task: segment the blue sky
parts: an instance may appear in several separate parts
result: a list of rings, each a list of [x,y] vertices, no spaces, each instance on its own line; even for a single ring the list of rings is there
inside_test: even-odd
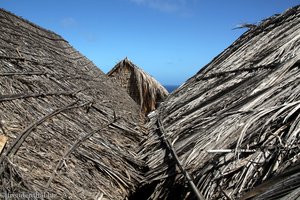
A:
[[[221,52],[242,34],[244,30],[231,30],[240,23],[255,23],[274,14],[282,12],[290,7],[300,4],[300,0],[225,0],[96,0],[0,0],[0,7],[10,11],[43,27],[52,30],[66,39],[73,46],[90,59],[104,72],[108,72],[115,64],[126,56],[132,61],[153,76],[163,84],[168,85],[175,85],[180,84],[193,75],[202,67]]]

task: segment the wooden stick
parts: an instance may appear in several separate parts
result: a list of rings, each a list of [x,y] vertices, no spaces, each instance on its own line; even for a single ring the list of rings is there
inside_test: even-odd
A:
[[[157,121],[159,128],[160,131],[163,137],[162,138],[165,143],[167,147],[170,151],[172,155],[172,156],[176,162],[177,165],[187,181],[192,191],[195,195],[198,200],[205,200],[205,198],[198,189],[193,181],[193,180],[187,171],[188,170],[185,170],[176,152],[176,151],[172,145],[165,136],[165,130],[162,123],[160,113],[160,111],[158,111],[159,113],[157,120]]]
[[[52,182],[54,178],[57,173],[58,169],[61,167],[65,160],[74,150],[80,146],[80,144],[90,138],[95,133],[100,131],[114,123],[117,120],[115,119],[112,121],[111,121],[103,126],[87,134],[81,138],[76,141],[71,147],[71,148],[66,151],[63,156],[59,161],[52,173],[52,174],[48,181],[46,185],[46,188],[50,188],[49,187]]]
[[[26,72],[6,72],[0,73],[0,76],[8,76],[23,75],[30,75],[28,76],[35,75],[44,75],[48,74],[48,73],[41,71],[26,71],[28,72],[24,71]]]
[[[24,61],[32,61],[21,57],[17,57],[7,56],[2,56],[1,54],[0,59],[10,59]]]
[[[248,153],[255,152],[257,151],[254,149],[237,149],[237,152],[236,149],[210,149],[212,150],[207,150],[208,153],[225,153],[240,152],[244,152]]]
[[[0,95],[0,102],[6,101],[10,101],[18,99],[23,99],[33,97],[38,97],[55,96],[63,95],[70,96],[75,95],[77,93],[81,91],[82,90],[78,90],[74,91],[62,91],[58,92],[40,93],[28,93],[20,94],[4,95]]]
[[[16,48],[16,50],[20,58],[24,58],[23,57],[20,52],[18,48]]]
[[[46,115],[40,119],[36,121],[30,125],[24,130],[21,132],[17,138],[7,150],[5,154],[1,155],[0,159],[0,163],[4,161],[3,160],[5,156],[14,155],[25,140],[28,136],[32,130],[34,130],[37,126],[41,124],[48,119],[64,111],[76,108],[82,107],[86,105],[91,102],[85,103],[77,106],[73,106],[80,100],[75,100],[77,101],[72,102],[69,104],[50,113]]]

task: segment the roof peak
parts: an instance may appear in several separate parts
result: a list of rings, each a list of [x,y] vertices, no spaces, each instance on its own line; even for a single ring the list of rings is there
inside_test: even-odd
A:
[[[127,55],[123,60],[120,61],[123,62],[121,61],[125,62],[132,62],[128,59]]]
[[[125,58],[119,62],[119,64],[122,64],[122,62],[124,67],[124,64],[127,64],[134,68],[135,68],[139,69],[140,68],[136,65],[130,60],[129,60],[127,56]]]

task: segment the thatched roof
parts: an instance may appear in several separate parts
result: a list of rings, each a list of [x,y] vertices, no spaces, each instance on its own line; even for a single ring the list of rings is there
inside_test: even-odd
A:
[[[2,199],[4,195],[19,194],[23,192],[28,195],[43,195],[47,199],[102,199],[123,199],[128,196],[130,191],[134,191],[136,185],[142,178],[139,171],[143,170],[144,164],[136,157],[136,150],[140,141],[143,137],[143,130],[140,126],[142,122],[139,106],[133,101],[127,93],[121,90],[111,82],[107,76],[97,68],[94,64],[68,44],[64,39],[55,34],[3,10],[0,10],[0,135],[0,147],[5,145],[0,158],[0,182]],[[29,196],[19,196],[21,200]]]
[[[300,158],[300,136],[299,132],[300,120],[300,6],[289,9],[281,15],[271,17],[263,21],[257,26],[250,29],[182,86],[169,96],[156,112],[148,125],[151,129],[148,139],[144,143],[140,154],[146,161],[150,169],[142,186],[139,194],[148,192],[152,199],[193,199],[195,193],[192,189],[193,182],[200,194],[199,199],[231,199],[288,199],[296,199],[300,193],[300,174],[299,170]],[[192,179],[185,181],[188,174]]]
[[[112,69],[106,74],[113,79],[111,80],[118,84],[122,87],[126,89],[127,93],[131,96],[134,101],[141,106],[142,112],[147,113],[156,109],[159,103],[165,99],[168,95],[168,91],[155,79],[140,68],[138,67],[126,58],[121,61]]]

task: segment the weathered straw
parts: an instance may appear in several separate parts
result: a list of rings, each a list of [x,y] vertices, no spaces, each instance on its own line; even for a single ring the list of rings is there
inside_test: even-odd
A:
[[[149,137],[145,141],[139,154],[141,158],[145,159],[150,169],[146,174],[144,183],[140,190],[154,188],[149,197],[165,199],[180,194],[182,199],[192,199],[196,196],[185,188],[185,177],[175,174],[172,167],[173,162],[166,162],[167,151],[165,151],[166,144],[161,141],[160,130],[156,125],[159,116],[165,129],[165,136],[172,145],[183,167],[189,174],[193,174],[196,186],[206,199],[238,199],[246,196],[247,192],[256,191],[249,198],[257,199],[284,198],[295,193],[300,186],[298,172],[290,169],[299,164],[300,152],[299,142],[300,110],[300,53],[299,35],[300,31],[300,6],[288,10],[281,15],[277,15],[264,20],[256,26],[252,27],[230,46],[178,89],[168,97],[161,107],[162,112],[152,114],[148,126],[150,130]],[[274,179],[264,186],[264,190],[259,189],[262,184]],[[277,177],[281,177],[279,182],[275,181]]]
[[[121,200],[127,198],[135,191],[138,184],[143,179],[142,172],[146,167],[143,160],[139,159],[137,155],[137,150],[146,133],[143,126],[144,119],[140,109],[127,93],[114,83],[89,60],[77,51],[71,45],[58,35],[18,17],[0,8],[0,136],[9,140],[3,140],[3,149],[0,155],[0,198],[11,195],[31,195],[36,194],[45,199],[117,199]]]
[[[156,109],[161,102],[165,100],[168,95],[168,91],[155,79],[140,68],[134,64],[127,58],[125,58],[117,64],[114,68],[110,70],[107,74],[112,80],[122,87],[126,89],[127,92],[137,104],[139,104],[143,113],[147,114],[152,111]]]

